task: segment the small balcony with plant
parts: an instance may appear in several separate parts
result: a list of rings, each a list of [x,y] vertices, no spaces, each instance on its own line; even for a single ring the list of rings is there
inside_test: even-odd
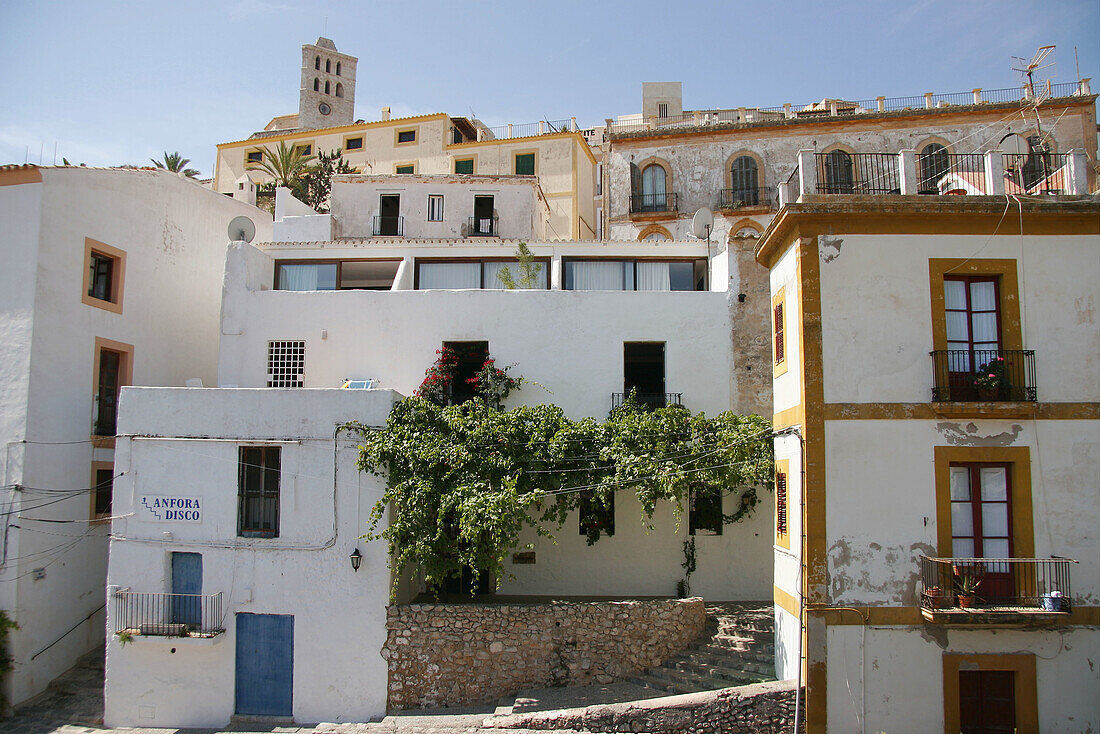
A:
[[[1038,399],[1035,375],[1035,355],[1034,350],[964,349],[960,350],[939,350],[930,352],[933,370],[932,402],[1034,402]]]
[[[123,644],[142,638],[188,638],[211,639],[225,633],[223,594],[184,594],[137,592],[126,590],[120,590],[113,593],[113,632]]]
[[[1039,559],[1031,558],[936,558],[921,556],[921,609],[924,619],[935,622],[966,624],[1010,624],[1048,621],[1053,622],[1064,621],[1072,609],[1072,595],[1070,567],[1078,561],[1062,558]]]

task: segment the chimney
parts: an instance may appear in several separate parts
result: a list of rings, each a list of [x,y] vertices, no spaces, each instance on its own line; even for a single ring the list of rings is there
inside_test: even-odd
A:
[[[382,108],[381,113],[381,121],[387,121],[390,119],[391,113],[390,107],[387,106]]]

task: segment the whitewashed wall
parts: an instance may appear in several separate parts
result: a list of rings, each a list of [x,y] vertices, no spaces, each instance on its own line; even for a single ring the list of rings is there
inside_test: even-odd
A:
[[[1095,628],[991,630],[939,629],[933,637],[923,628],[849,626],[829,626],[828,631],[829,655],[827,673],[828,731],[889,731],[944,732],[943,687],[943,655],[950,653],[971,654],[1019,652],[1035,654],[1038,701],[1039,730],[1045,734],[1077,734],[1095,730],[1100,723],[1100,673],[1095,664]]]
[[[376,425],[386,418],[397,395],[387,390],[130,389],[123,392],[119,434],[151,437],[119,438],[117,467],[127,473],[116,482],[116,514],[127,516],[114,521],[108,589],[123,588],[138,592],[170,592],[172,551],[203,554],[203,594],[223,592],[226,633],[210,640],[140,637],[125,646],[108,634],[104,722],[109,726],[176,727],[222,727],[234,713],[235,655],[235,613],[294,614],[293,717],[298,722],[370,720],[385,713],[387,666],[379,651],[385,641],[385,609],[390,590],[385,544],[359,540],[372,506],[385,490],[380,479],[357,472],[355,438],[341,433],[339,454],[334,455],[334,429],[350,419]],[[281,448],[280,534],[274,539],[236,537],[239,445],[262,445],[275,439]],[[133,514],[141,494],[200,496],[204,504],[202,523],[153,523]],[[357,547],[363,555],[361,570],[353,573],[348,556]],[[116,629],[113,601],[108,618],[108,632]]]
[[[96,336],[135,346],[133,379],[136,384],[182,384],[190,377],[215,380],[221,280],[227,225],[235,215],[252,216],[262,237],[270,235],[270,225],[261,211],[209,191],[196,182],[162,171],[106,170],[78,168],[42,168],[43,183],[0,187],[0,222],[6,233],[0,248],[15,247],[1,278],[19,278],[4,295],[3,330],[8,330],[10,355],[2,375],[5,481],[35,488],[81,490],[92,485],[91,461],[112,461],[110,448],[91,448]],[[44,690],[51,680],[72,666],[78,656],[102,643],[102,602],[107,559],[106,525],[86,525],[91,513],[89,492],[74,492],[64,501],[42,505],[57,496],[24,489],[18,528],[9,529],[9,562],[0,574],[20,628],[10,634],[15,665],[9,699],[17,704]],[[86,236],[127,252],[121,315],[81,303]],[[62,525],[31,521],[28,517],[70,521]],[[22,447],[8,442],[25,439],[30,443]],[[26,332],[33,317],[33,335]]]

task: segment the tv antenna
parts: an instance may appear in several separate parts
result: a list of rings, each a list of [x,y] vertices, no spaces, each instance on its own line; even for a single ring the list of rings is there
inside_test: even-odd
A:
[[[1054,67],[1056,63],[1052,56],[1056,46],[1050,45],[1040,47],[1029,61],[1019,57],[1011,57],[1019,63],[1012,69],[1021,75],[1021,79],[1026,79],[1026,89],[1030,92],[1033,103],[1033,108],[1036,120],[1038,136],[1042,139],[1043,134],[1039,112],[1039,106],[1046,99],[1050,97],[1050,76],[1046,76],[1046,83],[1040,91],[1035,88],[1034,77],[1035,73],[1045,69]]]
[[[241,242],[250,243],[255,236],[256,232],[255,225],[249,217],[241,215],[230,221],[228,228],[228,236],[232,242]]]

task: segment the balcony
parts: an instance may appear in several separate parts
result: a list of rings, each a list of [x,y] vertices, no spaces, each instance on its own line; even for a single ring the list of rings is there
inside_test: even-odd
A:
[[[469,217],[468,221],[467,236],[474,237],[499,237],[498,224],[498,219],[495,215],[491,217]]]
[[[643,407],[650,410],[664,407],[681,405],[682,393],[643,393],[633,392],[629,393],[612,393],[612,410],[624,406],[632,396],[634,401]]]
[[[933,368],[932,401],[937,402],[1033,402],[1038,399],[1035,376],[1035,359],[1033,350],[940,350],[930,352]]]
[[[1056,622],[1064,619],[1072,611],[1070,573],[1070,564],[1078,562],[1072,559],[992,558],[932,558],[921,556],[921,609],[923,617],[931,621],[967,624],[1011,624],[1045,620]]]
[[[630,200],[630,214],[665,213],[674,213],[678,211],[678,194],[671,193],[648,193],[632,194]]]
[[[224,633],[223,593],[204,595],[119,591],[114,594],[114,634],[132,636],[212,638]]]
[[[404,216],[373,216],[372,236],[385,236],[404,237]]]
[[[775,190],[771,187],[759,187],[755,188],[720,189],[717,205],[718,210],[737,209],[751,207],[763,207],[772,208],[775,202]]]

